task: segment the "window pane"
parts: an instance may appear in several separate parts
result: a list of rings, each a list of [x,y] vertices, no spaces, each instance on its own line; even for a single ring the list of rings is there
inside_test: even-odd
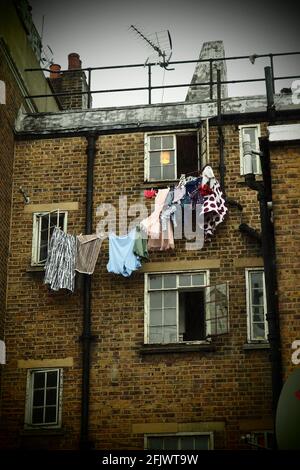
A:
[[[65,215],[64,213],[60,213],[59,216],[59,220],[58,224],[59,228],[61,228],[63,231],[64,227],[64,223]]]
[[[55,388],[51,389],[48,389],[46,395],[46,405],[56,405],[57,393],[57,389]]]
[[[252,167],[253,171],[255,174],[260,173],[261,169],[260,171],[259,158],[257,155],[252,155]]]
[[[255,305],[263,305],[263,289],[256,289],[252,290],[252,304]]]
[[[196,274],[192,275],[192,285],[195,286],[200,286],[205,284],[205,275],[203,274]]]
[[[253,150],[257,150],[257,137],[256,139],[257,133],[257,128],[253,127],[248,127],[250,128],[244,128],[243,131],[244,135],[249,135],[250,137],[250,142]]]
[[[174,140],[173,136],[163,136],[162,139],[162,149],[173,149],[174,147]]]
[[[151,450],[162,450],[163,448],[163,439],[158,437],[148,437],[147,443],[148,445],[148,449]]]
[[[258,288],[262,289],[263,287],[263,272],[252,272],[250,273],[251,281],[251,287],[254,288]]]
[[[155,327],[153,326],[149,328],[149,339],[150,343],[162,343],[163,341],[163,332],[162,327]]]
[[[179,285],[182,286],[191,286],[191,275],[187,275],[183,274],[179,276]]]
[[[194,437],[192,436],[184,436],[186,437],[181,437],[181,450],[194,450]]]
[[[33,396],[33,406],[43,406],[44,404],[44,390],[35,390]]]
[[[160,275],[151,275],[150,277],[149,275],[150,285],[150,289],[161,289],[162,287],[162,276]]]
[[[177,293],[174,289],[174,291],[168,291],[164,292],[164,309],[167,308],[175,307],[176,309],[176,303]]]
[[[158,292],[160,291],[156,292],[150,292],[150,310],[156,308],[162,308],[162,292]]]
[[[179,439],[176,437],[165,437],[164,440],[164,450],[178,450],[179,448]]]
[[[35,374],[34,372],[34,388],[44,388],[45,386],[45,374],[44,372],[38,373],[40,372],[36,372]]]
[[[176,327],[176,308],[171,309],[169,308],[165,309],[164,310],[164,325],[175,325]]]
[[[164,288],[175,288],[176,286],[176,275],[174,274],[175,275],[171,274],[173,275],[164,275],[163,278],[163,282]]]
[[[157,326],[162,325],[162,320],[163,316],[162,314],[162,310],[151,310],[150,313],[150,326]]]
[[[57,371],[52,371],[47,373],[47,387],[56,387],[57,385],[57,380],[58,376]]]
[[[208,450],[209,448],[209,437],[204,435],[203,436],[199,435],[201,436],[195,436],[195,450]]]
[[[175,166],[173,165],[164,165],[163,167],[162,165],[163,173],[163,179],[174,179],[176,178],[175,171]]]
[[[150,136],[150,150],[156,150],[161,149],[161,137],[159,136]]]
[[[149,177],[150,175],[150,180],[160,180],[161,178],[161,167],[150,167],[150,172]]]
[[[264,323],[253,323],[253,339],[265,339],[265,327]]]
[[[51,407],[46,407],[45,412],[45,423],[55,423],[56,421],[56,406],[49,406]]]
[[[253,321],[256,322],[264,322],[264,310],[263,306],[260,307],[256,306],[254,307],[253,308]]]
[[[39,424],[43,423],[43,408],[33,408],[32,413],[32,424]]]
[[[166,343],[170,343],[177,342],[177,327],[175,326],[168,326],[163,328],[163,342]]]
[[[150,167],[151,167],[159,166],[159,168],[161,164],[160,157],[160,152],[150,152]]]

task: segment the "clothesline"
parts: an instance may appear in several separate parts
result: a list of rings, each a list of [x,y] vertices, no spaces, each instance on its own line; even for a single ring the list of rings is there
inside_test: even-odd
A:
[[[142,266],[141,260],[148,259],[148,250],[157,251],[163,251],[174,248],[174,238],[175,228],[181,226],[182,209],[184,209],[185,226],[192,227],[192,217],[190,212],[185,213],[186,205],[192,209],[200,208],[199,215],[203,217],[197,223],[204,236],[204,241],[210,240],[219,224],[224,220],[227,210],[222,192],[211,167],[207,164],[198,178],[185,178],[186,175],[182,175],[177,186],[173,189],[167,188],[159,189],[155,195],[155,206],[154,211],[127,235],[118,236],[113,233],[109,233],[109,261],[107,265],[107,271],[128,277]],[[75,271],[88,274],[92,274],[94,270],[102,242],[105,237],[99,234],[73,236],[66,234],[59,228],[55,226],[50,242],[45,270],[45,283],[50,284],[51,289],[55,290],[66,288],[73,292],[74,286]]]

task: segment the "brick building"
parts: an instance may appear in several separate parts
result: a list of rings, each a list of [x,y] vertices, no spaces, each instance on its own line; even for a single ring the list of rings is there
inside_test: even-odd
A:
[[[266,97],[228,98],[223,86],[222,121],[218,120],[216,101],[202,94],[200,99],[192,89],[185,102],[158,105],[23,114],[15,123],[13,199],[8,266],[5,335],[7,363],[3,368],[1,407],[1,446],[11,448],[76,449],[80,446],[93,446],[97,449],[245,449],[241,437],[249,432],[262,445],[270,445],[273,428],[272,403],[272,373],[269,355],[268,328],[262,242],[260,235],[260,214],[257,194],[246,186],[242,145],[245,133],[249,135],[253,145],[259,150],[259,136],[269,150],[271,167],[282,345],[282,365],[285,378],[291,369],[290,344],[296,339],[299,324],[297,314],[298,291],[290,283],[290,275],[300,273],[293,255],[298,238],[293,221],[298,212],[295,179],[299,162],[299,143],[268,145],[269,119]],[[128,206],[144,201],[144,189],[165,187],[196,164],[191,155],[195,156],[197,169],[209,162],[219,180],[224,179],[228,213],[211,241],[198,250],[186,250],[186,240],[175,240],[175,250],[151,253],[150,260],[128,278],[107,273],[108,241],[104,241],[94,275],[77,275],[75,293],[50,291],[43,283],[44,271],[41,261],[41,217],[59,210],[61,227],[73,234],[96,232],[100,219],[99,206],[103,203],[110,203],[117,207],[122,197],[126,196]],[[207,286],[225,285],[229,285],[229,295],[222,298],[229,320],[229,331],[224,334],[207,336],[203,332],[207,326]],[[153,139],[160,137],[158,151],[163,152],[163,135],[172,141],[178,171],[165,178],[163,168],[154,178],[149,156]],[[162,334],[163,326],[153,322],[155,308],[164,313],[173,309],[176,314],[176,335],[170,340],[151,340],[151,328],[154,324]],[[289,94],[281,99],[273,125],[299,121],[299,107],[293,105]],[[181,302],[185,305],[195,295],[191,309],[196,316],[198,301],[202,325],[191,333],[183,307],[186,330],[181,330]],[[257,182],[262,179],[259,158],[254,156],[253,166]],[[225,167],[220,166],[220,125],[222,129]],[[27,205],[18,189],[21,185],[31,199]],[[291,157],[287,167],[282,159],[283,151]],[[290,189],[282,194],[282,182]],[[151,304],[156,297],[160,306]],[[123,215],[118,214],[118,222],[122,222]],[[286,228],[289,246],[286,250]]]

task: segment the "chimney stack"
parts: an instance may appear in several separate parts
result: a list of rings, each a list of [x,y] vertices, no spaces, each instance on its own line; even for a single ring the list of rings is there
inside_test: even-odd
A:
[[[81,62],[79,54],[75,53],[70,53],[68,56],[68,70],[77,69],[81,69],[82,62]]]
[[[56,79],[60,77],[60,73],[61,67],[59,64],[51,64],[50,67],[50,79]]]
[[[210,66],[209,62],[199,62],[196,66],[192,80],[186,96],[186,101],[193,102],[197,101],[198,102],[210,100],[210,86],[197,86],[193,83],[206,83],[210,82]],[[208,59],[221,58],[225,57],[225,53],[223,41],[212,41],[203,43],[199,58],[200,59]],[[227,74],[226,61],[218,60],[212,63],[212,78],[215,83],[217,80],[217,69],[220,69],[221,73],[221,81],[227,81]],[[228,98],[228,88],[226,83],[221,86],[221,98]],[[217,95],[217,85],[213,85],[212,90],[212,99],[216,99]]]

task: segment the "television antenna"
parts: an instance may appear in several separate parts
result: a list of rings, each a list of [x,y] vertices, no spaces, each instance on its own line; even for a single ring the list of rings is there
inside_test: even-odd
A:
[[[52,63],[53,65],[53,57],[54,55],[52,50],[50,46],[48,45],[44,48],[43,42],[44,36],[45,16],[44,14],[42,17],[41,37],[41,47],[40,62],[42,62],[42,65],[47,67],[48,68]]]
[[[172,41],[171,36],[169,30],[166,30],[147,35],[142,32],[141,29],[134,25],[131,25],[130,28],[131,29],[155,51],[155,56],[154,61],[166,70],[176,70],[173,68],[168,68],[169,63],[172,55]],[[146,59],[145,66],[150,61],[151,55]]]

